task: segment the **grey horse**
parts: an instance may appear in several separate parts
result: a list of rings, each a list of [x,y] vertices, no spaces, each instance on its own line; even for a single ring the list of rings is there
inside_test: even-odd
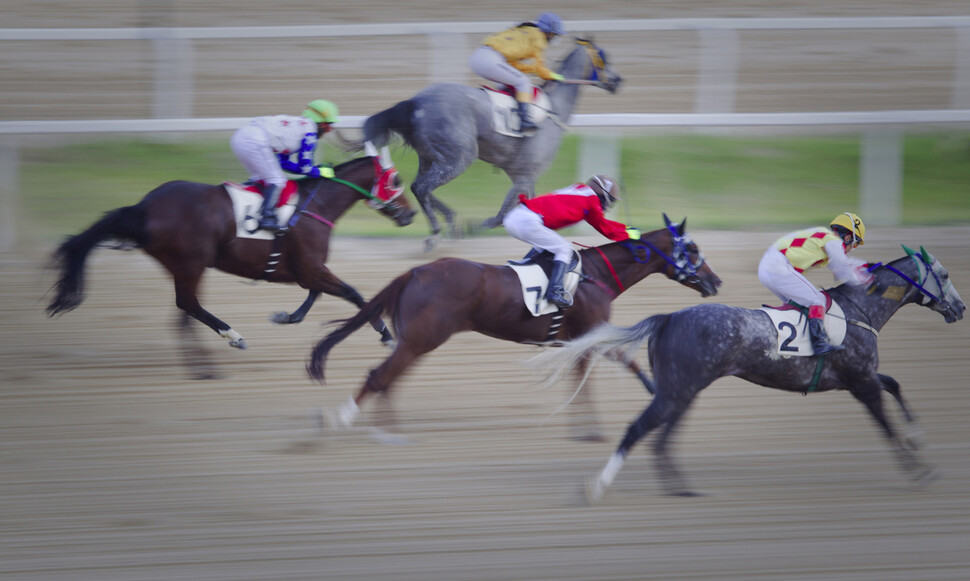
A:
[[[595,355],[621,356],[630,362],[642,343],[648,341],[648,358],[654,374],[656,397],[632,424],[602,472],[587,486],[587,497],[590,502],[599,500],[622,466],[630,449],[653,429],[660,427],[660,434],[653,446],[655,465],[667,494],[692,496],[667,450],[669,439],[697,394],[720,377],[735,376],[762,386],[803,393],[845,389],[865,406],[882,430],[903,470],[919,484],[931,480],[936,473],[918,457],[914,439],[898,437],[883,408],[881,392],[885,390],[897,400],[910,427],[915,421],[901,395],[899,382],[878,372],[877,333],[904,304],[915,303],[940,313],[948,324],[962,319],[967,308],[940,262],[924,250],[917,253],[905,247],[907,255],[886,265],[870,265],[874,281],[867,287],[838,286],[827,291],[844,310],[847,323],[845,349],[822,357],[782,357],[777,355],[777,332],[765,312],[717,304],[696,305],[671,314],[654,315],[630,327],[620,328],[606,324],[544,357],[540,364],[554,370],[553,377]]]
[[[591,41],[573,38],[575,46],[557,68],[565,78],[562,82],[549,81],[545,86],[550,102],[550,110],[535,134],[526,137],[505,135],[494,130],[492,104],[484,89],[452,83],[442,83],[429,86],[414,96],[370,117],[365,121],[362,141],[349,143],[351,148],[361,148],[368,142],[377,147],[387,146],[393,133],[400,135],[419,157],[419,167],[411,189],[430,223],[431,235],[425,242],[426,251],[432,249],[440,239],[441,231],[436,212],[441,212],[452,236],[460,236],[460,226],[456,223],[455,212],[434,196],[434,190],[461,175],[477,158],[504,170],[513,183],[498,213],[482,225],[488,228],[499,226],[506,212],[514,206],[519,194],[534,195],[534,180],[548,168],[560,146],[568,119],[576,105],[581,84],[593,84],[614,94],[622,80],[610,67],[606,54]]]

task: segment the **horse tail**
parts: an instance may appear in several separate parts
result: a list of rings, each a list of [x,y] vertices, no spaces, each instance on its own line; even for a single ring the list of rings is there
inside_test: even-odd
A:
[[[642,344],[652,338],[667,322],[669,315],[653,315],[630,327],[620,327],[607,323],[602,323],[587,333],[569,341],[552,344],[559,348],[547,350],[530,360],[530,366],[541,370],[546,374],[541,384],[550,384],[558,380],[584,360],[593,361],[600,357],[608,355],[613,359],[632,360]]]
[[[51,289],[56,289],[56,295],[44,311],[51,317],[76,309],[84,300],[84,270],[87,257],[97,245],[107,240],[115,240],[133,243],[139,247],[145,246],[147,241],[145,209],[140,205],[122,207],[108,212],[84,232],[68,238],[57,248],[52,257],[51,267],[60,271],[60,278]]]
[[[341,325],[318,342],[312,350],[306,367],[309,377],[321,383],[325,383],[325,369],[326,359],[331,349],[374,318],[386,314],[393,320],[399,300],[400,295],[413,276],[413,271],[409,271],[396,278],[361,308],[357,314],[348,319],[339,320],[333,322]]]
[[[405,142],[407,146],[413,148],[414,121],[415,103],[413,99],[407,99],[385,110],[368,117],[365,121],[363,129],[364,142],[368,141],[377,147],[382,147],[388,145],[393,133],[399,135]]]

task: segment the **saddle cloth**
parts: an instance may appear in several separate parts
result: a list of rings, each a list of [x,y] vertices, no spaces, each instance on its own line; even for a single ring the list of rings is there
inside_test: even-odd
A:
[[[223,182],[223,186],[231,199],[236,226],[236,236],[240,238],[271,240],[276,236],[275,232],[266,231],[258,228],[259,211],[264,197],[255,186],[245,185],[232,182]],[[299,196],[297,194],[298,187],[294,181],[288,181],[286,186],[281,193],[279,202],[276,207],[278,220],[281,224],[285,224],[295,212]]]
[[[778,307],[763,306],[760,310],[766,313],[771,320],[777,335],[777,354],[783,356],[810,356],[814,355],[808,330],[807,317],[796,307],[789,305]],[[832,345],[841,345],[845,337],[847,328],[846,319],[843,309],[826,294],[828,308],[824,321],[824,327]]]
[[[531,314],[536,317],[557,312],[561,309],[553,303],[547,301],[545,297],[549,282],[546,270],[539,264],[533,262],[525,265],[511,264],[507,265],[515,271],[519,279],[521,285],[524,304]],[[581,278],[581,261],[577,252],[563,280],[564,288],[570,295],[574,294]]]
[[[522,137],[520,130],[520,118],[518,114],[518,103],[512,94],[502,89],[498,89],[487,86],[481,87],[492,102],[493,128],[499,134],[514,137]],[[533,102],[527,109],[530,120],[537,125],[548,116],[551,104],[548,96],[538,88],[534,88],[534,95]]]

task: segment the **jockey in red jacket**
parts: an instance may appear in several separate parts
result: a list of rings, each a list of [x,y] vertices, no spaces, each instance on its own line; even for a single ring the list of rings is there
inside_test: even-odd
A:
[[[639,230],[605,218],[604,212],[618,199],[618,185],[613,178],[600,174],[594,176],[585,184],[579,183],[530,199],[520,194],[520,204],[508,212],[502,223],[510,235],[534,246],[520,263],[524,263],[540,252],[547,251],[554,255],[553,267],[546,296],[547,300],[561,307],[572,306],[572,300],[563,288],[563,279],[573,251],[569,242],[554,230],[585,221],[606,237],[615,241],[640,238]]]

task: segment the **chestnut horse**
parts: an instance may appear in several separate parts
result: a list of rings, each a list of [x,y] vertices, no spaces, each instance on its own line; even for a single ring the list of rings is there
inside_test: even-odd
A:
[[[328,256],[330,238],[335,222],[359,200],[368,199],[370,205],[402,226],[411,224],[414,214],[402,194],[388,200],[375,197],[370,191],[381,174],[375,173],[374,157],[360,157],[335,167],[336,179],[318,178],[299,181],[300,201],[288,228],[272,239],[237,238],[237,226],[232,202],[224,186],[181,181],[167,182],[148,193],[138,204],[112,210],[85,231],[64,241],[53,254],[53,264],[60,270],[60,279],[55,285],[56,295],[45,310],[51,317],[76,309],[84,299],[84,272],[87,256],[98,245],[106,241],[118,242],[117,248],[140,248],[164,266],[173,277],[177,307],[182,310],[180,329],[185,340],[192,334],[189,317],[195,318],[229,341],[231,346],[245,350],[247,344],[242,335],[200,305],[197,294],[204,271],[210,267],[249,279],[298,284],[309,291],[307,298],[293,314],[277,313],[272,320],[277,323],[290,324],[302,321],[318,296],[323,293],[342,298],[361,308],[366,303],[359,292],[336,276],[324,265]],[[198,378],[216,377],[203,350],[182,344],[188,363]],[[373,326],[381,333],[383,342],[391,342],[392,338],[381,320],[374,317]]]
[[[579,337],[609,318],[611,304],[621,293],[650,274],[662,272],[669,278],[698,291],[705,297],[716,294],[720,281],[685,230],[685,222],[674,224],[665,216],[666,227],[644,234],[641,239],[610,243],[580,251],[583,275],[570,308],[541,316],[533,316],[523,300],[523,292],[515,271],[507,266],[488,265],[455,258],[444,258],[409,270],[390,283],[354,316],[319,342],[312,351],[307,368],[311,377],[323,383],[326,358],[332,348],[371,319],[385,313],[391,318],[396,338],[396,347],[391,355],[371,372],[357,395],[341,406],[333,421],[340,427],[350,427],[359,411],[359,404],[367,395],[387,393],[394,380],[419,358],[443,344],[451,335],[464,331],[474,331],[494,338],[522,343],[542,344]],[[576,438],[586,440],[601,439],[587,394],[580,402],[586,406],[585,425],[577,427]],[[653,384],[631,359],[628,364],[649,391]]]

